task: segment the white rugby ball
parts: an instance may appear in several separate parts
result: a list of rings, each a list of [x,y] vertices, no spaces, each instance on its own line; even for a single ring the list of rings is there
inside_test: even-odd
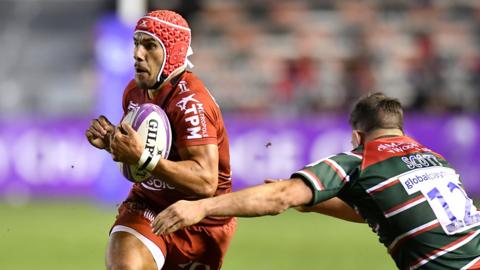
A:
[[[127,123],[131,125],[134,130],[136,130],[144,145],[144,149],[148,149],[152,154],[159,155],[164,159],[168,158],[171,146],[172,136],[170,123],[166,114],[159,106],[149,103],[145,103],[129,111],[122,120],[122,123]],[[138,164],[130,165],[119,162],[119,166],[122,173],[127,179],[133,182],[141,182],[146,180],[151,176],[149,172],[144,169],[139,169]]]

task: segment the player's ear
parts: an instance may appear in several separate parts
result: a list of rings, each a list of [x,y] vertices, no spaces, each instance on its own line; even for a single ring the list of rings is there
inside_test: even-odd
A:
[[[364,143],[364,133],[359,130],[352,130],[352,134],[351,141],[353,148],[357,148],[359,146]]]

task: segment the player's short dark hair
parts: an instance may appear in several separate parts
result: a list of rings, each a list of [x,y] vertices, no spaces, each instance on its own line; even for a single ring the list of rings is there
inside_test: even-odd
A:
[[[401,103],[397,99],[388,97],[381,93],[377,92],[368,95],[358,100],[350,114],[350,119],[349,121],[353,129],[368,133],[377,129],[390,129],[397,128],[403,131],[403,111]]]

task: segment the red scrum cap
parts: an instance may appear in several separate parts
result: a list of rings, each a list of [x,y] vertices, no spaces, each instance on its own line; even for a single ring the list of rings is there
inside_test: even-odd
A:
[[[188,61],[187,57],[193,53],[190,47],[191,39],[191,31],[185,19],[180,15],[172,11],[166,10],[156,10],[148,13],[138,21],[135,29],[135,33],[139,32],[148,34],[157,40],[161,45],[165,56],[157,78],[157,83],[160,83],[166,80],[176,70],[185,68],[187,65],[193,67],[193,65]]]

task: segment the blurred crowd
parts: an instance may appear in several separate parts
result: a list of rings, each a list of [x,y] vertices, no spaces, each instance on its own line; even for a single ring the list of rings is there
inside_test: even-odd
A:
[[[194,48],[198,53],[192,59],[198,63],[198,70],[225,107],[232,110],[275,111],[302,113],[343,110],[347,109],[358,96],[371,91],[383,91],[400,99],[408,109],[425,112],[462,111],[478,111],[480,107],[480,1],[274,1],[204,1],[195,12],[188,13],[192,20]]]
[[[188,19],[193,30],[193,55],[191,59],[196,66],[194,70],[201,76],[224,110],[238,112],[281,113],[295,114],[345,111],[357,97],[370,91],[382,91],[399,98],[409,110],[434,113],[457,111],[480,112],[480,0],[386,0],[353,1],[345,0],[240,0],[173,0],[169,1],[149,0],[148,9],[167,8],[178,11]],[[104,14],[115,10],[114,1],[61,1],[49,0],[27,1],[1,0],[0,5],[0,56],[4,60],[0,67],[0,93],[4,98],[0,100],[0,113],[23,112],[51,115],[85,114],[91,111],[95,96],[95,75],[93,51],[95,21]],[[52,11],[63,8],[72,12]],[[62,47],[57,44],[69,44]]]

